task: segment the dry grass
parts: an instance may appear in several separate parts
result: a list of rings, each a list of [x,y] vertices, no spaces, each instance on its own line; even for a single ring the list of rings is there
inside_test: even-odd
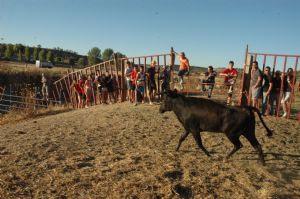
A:
[[[17,109],[9,111],[7,114],[0,115],[0,126],[6,124],[11,123],[15,123],[24,120],[26,120],[43,116],[47,116],[56,114],[64,112],[71,110],[70,108],[63,106],[51,106],[51,105],[47,108],[42,108],[35,111],[31,108],[25,109],[23,110]]]
[[[47,68],[38,68],[33,64],[27,64],[27,68],[25,63],[11,62],[4,61],[0,61],[0,72],[5,74],[8,73],[29,73],[33,75],[37,74],[40,75],[41,73],[45,73],[46,75],[53,76],[61,76],[67,74],[68,69],[66,68],[61,67]]]
[[[179,152],[175,152],[179,137],[183,130],[173,113],[158,114],[158,106],[140,105],[136,107],[128,103],[123,103],[110,106],[95,106],[88,109],[83,109],[1,126],[0,141],[0,196],[6,198],[155,198],[300,198],[300,168],[299,137],[300,127],[297,122],[283,119],[266,118],[267,125],[275,130],[273,138],[266,138],[265,131],[258,121],[256,134],[265,152],[267,165],[265,167],[258,163],[258,157],[254,150],[245,139],[241,138],[244,147],[228,161],[222,160],[232,148],[231,142],[222,134],[203,133],[203,143],[212,154],[212,158],[207,158],[202,152],[198,150],[192,137],[188,137]]]

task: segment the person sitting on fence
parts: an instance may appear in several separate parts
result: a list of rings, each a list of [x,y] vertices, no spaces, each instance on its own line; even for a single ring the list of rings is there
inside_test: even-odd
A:
[[[148,87],[149,99],[149,103],[152,104],[152,103],[155,99],[156,85],[155,76],[156,70],[155,66],[156,68],[156,61],[154,60],[152,60],[151,65],[147,72],[148,82]]]
[[[137,70],[137,66],[134,66],[134,67],[131,73],[131,96],[130,100],[132,103],[135,102],[136,98],[135,100],[136,90],[136,86]]]
[[[255,61],[252,63],[251,76],[250,84],[252,100],[253,100],[252,106],[258,109],[259,109],[259,100],[261,97],[262,79],[262,73],[258,67],[258,63],[259,62]]]
[[[262,85],[263,95],[262,110],[262,114],[265,115],[270,115],[270,101],[269,97],[273,86],[273,80],[272,76],[270,72],[271,68],[268,66],[266,66],[264,70],[263,80]]]
[[[161,89],[162,93],[163,93],[170,90],[170,75],[171,77],[170,71],[167,66],[163,66],[163,70],[159,78],[161,81],[162,79]]]
[[[110,101],[110,103],[115,103],[116,101],[114,96],[113,81],[112,77],[107,71],[106,73],[106,79],[108,92],[108,96]]]
[[[277,108],[279,104],[279,100],[281,84],[281,72],[276,70],[275,75],[272,80],[273,84],[269,99],[270,101],[270,115],[277,114]],[[274,104],[275,102],[275,106],[274,108]]]
[[[49,97],[48,90],[48,83],[47,79],[44,74],[43,72],[42,74],[41,82],[42,84],[42,95],[44,100],[47,101],[48,101],[48,95]]]
[[[135,100],[135,104],[136,106],[138,102],[142,101],[142,103],[144,103],[144,99],[145,83],[146,77],[145,75],[144,68],[141,64],[139,67],[139,69],[140,69],[138,73],[137,72],[136,81],[136,93]]]
[[[203,73],[204,76],[205,74],[205,79],[200,80],[200,82],[202,85],[202,91],[206,91],[206,84],[208,88],[207,92],[208,90],[208,98],[211,98],[212,92],[215,82],[215,78],[217,75],[218,74],[214,71],[212,66],[209,66],[207,72]]]
[[[126,63],[126,67],[125,74],[126,78],[127,92],[127,100],[132,101],[132,87],[131,89],[132,85],[131,74],[133,69],[131,68],[131,64],[128,60]]]
[[[107,79],[105,75],[103,74],[102,74],[100,79],[100,83],[101,97],[101,103],[103,104],[107,104],[108,93],[107,84]]]
[[[221,74],[220,72],[220,76],[224,76],[224,84],[228,87],[227,104],[228,105],[232,104],[231,103],[232,96],[233,92],[233,87],[236,81],[237,75],[238,75],[238,71],[234,68],[234,63],[233,61],[229,61],[229,64],[227,69],[225,69]]]
[[[287,116],[288,109],[288,105],[290,100],[290,96],[294,85],[295,85],[295,82],[293,82],[293,69],[289,67],[285,76],[283,72],[282,74],[282,78],[284,78],[283,83],[283,93],[281,102],[283,106],[283,108],[284,114],[281,116],[286,118]]]
[[[88,75],[88,77],[86,81],[85,82],[85,88],[86,102],[86,106],[84,107],[88,108],[90,106],[93,99],[93,83],[91,75]]]
[[[184,52],[183,52],[179,54],[179,57],[180,65],[178,74],[180,86],[180,89],[183,90],[184,88],[183,83],[184,85],[184,81],[183,79],[184,75],[189,75],[190,70],[190,66],[188,58],[187,59]]]

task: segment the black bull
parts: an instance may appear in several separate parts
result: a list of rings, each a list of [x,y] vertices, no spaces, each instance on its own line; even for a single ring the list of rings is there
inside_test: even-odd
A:
[[[177,91],[169,91],[163,94],[163,99],[159,110],[162,114],[167,111],[173,111],[176,115],[178,119],[183,125],[185,130],[181,136],[176,150],[179,150],[181,144],[191,132],[200,149],[208,156],[211,156],[203,146],[200,133],[204,131],[225,133],[227,137],[232,143],[234,145],[234,149],[227,155],[227,159],[242,147],[239,137],[242,135],[248,140],[258,153],[262,164],[265,164],[262,148],[255,136],[255,117],[254,112],[257,113],[263,125],[267,131],[267,136],[272,136],[272,131],[268,128],[264,122],[258,109],[251,107],[229,107],[207,99],[200,98],[186,97],[177,93]]]

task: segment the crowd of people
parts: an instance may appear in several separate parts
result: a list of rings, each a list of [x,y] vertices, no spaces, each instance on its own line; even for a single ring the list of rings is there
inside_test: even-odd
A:
[[[77,108],[83,108],[83,107],[87,108],[92,105],[92,103],[106,104],[115,103],[116,103],[119,95],[117,75],[112,75],[107,72],[104,74],[100,74],[100,71],[97,70],[95,75],[86,75],[88,76],[80,75],[80,76],[78,81],[74,81],[71,86],[72,89],[75,93],[77,97]]]
[[[260,102],[262,98],[262,107],[261,105],[263,115],[277,115],[277,108],[281,102],[283,109],[283,113],[282,117],[287,117],[289,103],[291,103],[290,100],[292,90],[297,80],[294,77],[294,73],[292,68],[288,68],[286,73],[282,73],[281,71],[277,70],[273,76],[271,71],[271,67],[267,66],[265,67],[263,72],[259,69],[257,60],[252,63],[251,74],[251,80],[250,84],[251,90],[252,106],[260,109]],[[283,81],[283,90],[280,102],[280,92]]]
[[[100,71],[96,71],[96,75],[86,75],[88,76],[81,75],[78,81],[74,80],[71,86],[73,92],[77,98],[77,108],[87,108],[93,104],[93,103],[106,104],[116,103],[119,99],[121,89],[120,87],[121,77],[117,77],[116,75],[112,75],[107,72],[104,74],[100,74]],[[144,72],[144,66],[140,65],[135,65],[128,61],[126,63],[125,73],[127,94],[126,96],[127,100],[136,105],[145,102],[145,93],[147,89],[149,98],[149,104],[153,104],[157,95],[157,90],[156,75],[158,72],[158,70],[155,59],[151,63],[149,68]],[[170,71],[166,65],[161,72],[158,77],[161,82],[161,90],[165,91],[170,89]]]
[[[271,72],[271,68],[268,66],[265,67],[263,72],[259,69],[257,61],[253,61],[251,68],[251,72],[250,89],[249,94],[252,101],[252,106],[261,109],[263,115],[276,115],[278,106],[280,102],[283,108],[283,113],[282,117],[286,117],[289,104],[291,91],[295,84],[293,76],[293,69],[289,67],[286,73],[282,73],[278,71]],[[171,72],[168,66],[164,66],[162,71],[158,72],[158,67],[155,60],[152,60],[150,65],[145,71],[145,67],[141,65],[136,65],[128,61],[126,63],[125,73],[127,94],[126,99],[130,102],[136,105],[145,102],[145,92],[148,91],[148,100],[149,104],[154,104],[157,94],[157,84],[156,79],[161,82],[161,93],[170,89]],[[121,91],[120,86],[121,77],[117,77],[116,75],[112,75],[107,72],[102,74],[97,70],[95,75],[81,76],[78,81],[74,81],[72,85],[77,97],[78,108],[88,107],[93,103],[108,104],[117,102]],[[228,88],[227,95],[227,105],[231,104],[234,86],[239,72],[234,67],[234,62],[230,61],[227,68],[218,75],[224,78],[224,86]],[[201,91],[207,92],[208,98],[211,98],[213,89],[215,85],[215,80],[217,73],[212,66],[209,66],[206,73],[201,74],[205,77],[199,80]],[[184,90],[184,76],[188,76],[190,71],[190,66],[189,61],[184,52],[178,54],[180,64],[178,73],[180,89]],[[282,79],[283,81],[283,94],[279,103]],[[47,94],[47,89],[43,87],[43,91]],[[46,81],[42,79],[43,86]]]
[[[277,115],[277,109],[280,103],[282,104],[283,112],[282,118],[287,116],[287,115],[291,92],[296,82],[293,77],[294,73],[292,68],[288,68],[286,73],[282,73],[278,70],[273,73],[271,71],[271,67],[267,66],[265,67],[263,72],[259,69],[257,60],[252,63],[251,70],[250,89],[249,93],[251,97],[252,102],[252,106],[261,109],[262,115]],[[227,102],[228,106],[231,102],[233,89],[238,73],[238,71],[232,67],[234,67],[234,62],[230,61],[227,69],[219,74],[224,77],[224,85],[228,87],[228,93]],[[207,91],[208,95],[208,98],[210,98],[215,84],[215,78],[217,75],[212,66],[209,66],[207,72],[202,74],[206,77],[200,80],[202,91]],[[280,97],[281,85],[283,81],[283,90],[281,100],[279,103]]]

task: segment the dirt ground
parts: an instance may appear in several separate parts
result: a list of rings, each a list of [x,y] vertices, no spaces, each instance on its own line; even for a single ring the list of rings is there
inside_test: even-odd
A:
[[[212,154],[211,158],[206,157],[197,147],[191,135],[183,144],[180,151],[175,153],[176,145],[183,129],[173,113],[169,112],[164,114],[158,112],[158,105],[143,104],[136,107],[128,103],[122,103],[109,106],[96,106],[86,109],[77,110],[0,126],[0,198],[236,198],[300,198],[300,126],[297,122],[284,119],[266,118],[266,124],[274,130],[273,138],[268,138],[261,124],[257,121],[256,134],[258,139],[262,145],[266,158],[266,166],[262,166],[258,161],[258,156],[245,138],[241,138],[244,147],[229,160],[224,161],[224,157],[233,147],[223,134],[202,133],[203,143]]]

